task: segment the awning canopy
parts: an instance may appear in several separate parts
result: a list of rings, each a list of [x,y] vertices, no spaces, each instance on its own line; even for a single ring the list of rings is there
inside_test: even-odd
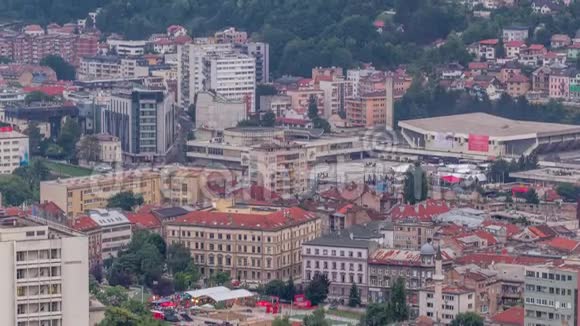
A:
[[[231,290],[225,287],[221,286],[222,287],[217,287],[185,292],[185,293],[193,298],[207,297],[211,299],[216,302],[219,302],[244,298],[251,297],[255,295],[251,292],[244,289]]]
[[[442,176],[441,179],[442,180],[448,183],[457,183],[461,182],[462,179],[458,177],[452,175],[448,175],[446,176]]]

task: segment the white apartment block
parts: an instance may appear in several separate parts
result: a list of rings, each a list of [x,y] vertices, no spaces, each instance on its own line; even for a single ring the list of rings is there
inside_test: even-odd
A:
[[[1,222],[0,230],[0,293],[0,325],[33,326],[70,326],[89,325],[88,255],[88,242],[86,237],[54,230],[45,225],[39,225],[32,223],[24,223],[24,219],[19,218]]]
[[[126,56],[140,56],[145,54],[145,48],[148,42],[144,40],[107,40],[107,43],[110,49],[114,51],[119,55]]]
[[[244,101],[249,111],[254,111],[256,80],[256,60],[252,56],[234,53],[228,53],[226,54],[211,54],[204,57],[203,62],[204,89],[215,91],[226,99],[238,101]]]
[[[198,92],[196,103],[196,128],[206,128],[214,130],[222,130],[229,128],[236,127],[238,123],[246,118],[246,104],[242,101],[235,101],[227,99],[213,91]]]
[[[218,53],[227,53],[233,51],[233,44],[184,44],[177,47],[177,65],[178,89],[177,104],[183,107],[187,107],[195,102],[195,96],[197,92],[204,89],[203,58],[209,53],[217,54]]]
[[[439,310],[441,314],[438,322],[444,325],[450,325],[452,321],[459,313],[474,312],[475,310],[475,294],[474,290],[459,286],[448,285],[443,287],[441,300],[442,306]],[[419,296],[419,316],[426,316],[434,320],[438,318],[436,317],[435,298],[435,291],[433,287],[429,287],[420,291]]]
[[[101,234],[101,261],[110,257],[117,257],[119,251],[125,248],[130,243],[132,232],[131,227],[131,223],[124,214],[117,210],[97,209],[89,211],[89,218],[97,224]]]
[[[78,79],[84,81],[103,79],[138,78],[149,76],[149,68],[141,59],[129,58],[120,58],[116,56],[96,56],[94,57],[86,57],[81,59],[78,75]]]
[[[367,261],[372,251],[376,248],[377,244],[371,241],[351,239],[349,234],[338,235],[336,234],[328,234],[302,244],[303,270],[303,282],[306,284],[312,280],[316,274],[326,275],[331,284],[329,290],[328,297],[332,299],[341,300],[348,298],[352,284],[356,284],[359,289],[363,303],[367,303],[368,293],[368,265]]]
[[[12,127],[0,128],[0,174],[10,174],[19,166],[28,164],[29,158],[29,140],[28,136],[12,130]]]

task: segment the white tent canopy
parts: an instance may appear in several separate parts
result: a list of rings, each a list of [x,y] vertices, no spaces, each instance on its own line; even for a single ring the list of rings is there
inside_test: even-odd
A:
[[[218,286],[220,287],[216,287],[185,292],[193,298],[206,297],[211,299],[216,302],[219,302],[244,298],[251,297],[255,295],[251,292],[244,289],[231,290],[222,286]]]

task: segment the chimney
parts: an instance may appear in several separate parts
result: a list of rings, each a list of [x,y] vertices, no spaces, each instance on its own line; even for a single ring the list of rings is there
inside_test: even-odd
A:
[[[386,130],[394,130],[394,95],[393,76],[387,76],[385,81],[386,97],[386,102],[385,106],[386,110]]]

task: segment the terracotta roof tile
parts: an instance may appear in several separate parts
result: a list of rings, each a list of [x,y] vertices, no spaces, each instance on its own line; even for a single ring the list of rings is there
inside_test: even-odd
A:
[[[575,240],[559,237],[557,237],[544,242],[543,243],[547,246],[557,250],[566,252],[571,253],[577,250],[580,245],[580,242]]]
[[[519,306],[515,306],[510,308],[491,317],[494,322],[502,325],[519,326],[524,326],[524,308]]]
[[[298,225],[317,218],[315,215],[298,207],[293,207],[266,214],[250,214],[208,211],[197,211],[191,212],[186,215],[177,218],[168,224],[183,225],[195,225],[209,227],[243,229],[276,230],[294,225]]]

